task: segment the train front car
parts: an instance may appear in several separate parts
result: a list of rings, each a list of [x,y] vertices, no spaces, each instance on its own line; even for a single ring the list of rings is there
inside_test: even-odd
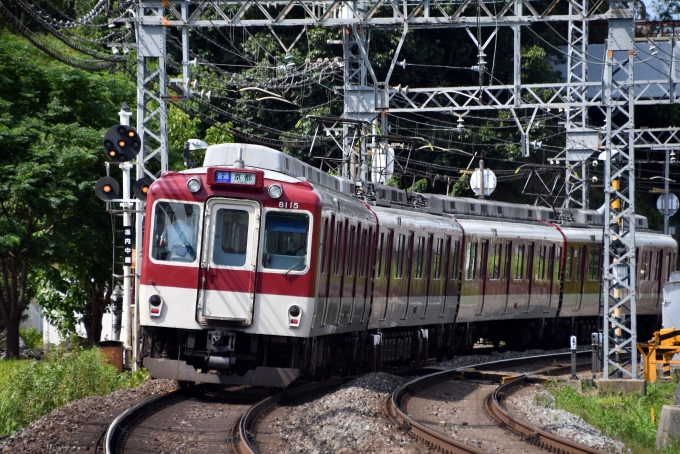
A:
[[[311,184],[279,172],[242,165],[243,148],[232,144],[211,147],[206,153],[206,167],[179,172],[167,172],[151,186],[148,194],[142,271],[139,294],[139,318],[142,330],[144,364],[153,377],[175,379],[188,382],[204,382],[284,387],[301,374],[304,344],[312,328],[316,289],[321,199]],[[258,154],[260,161],[283,156],[274,150],[259,147],[248,155]]]

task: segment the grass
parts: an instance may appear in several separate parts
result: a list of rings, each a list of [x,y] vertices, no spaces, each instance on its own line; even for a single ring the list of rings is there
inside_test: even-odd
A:
[[[632,393],[627,395],[613,394],[598,396],[597,389],[584,387],[584,391],[581,395],[572,387],[559,385],[555,382],[548,384],[548,390],[553,394],[555,407],[563,409],[581,417],[587,422],[596,427],[605,434],[621,441],[635,454],[680,454],[680,442],[661,451],[655,449],[655,442],[662,405],[673,405],[677,381],[648,384],[647,389],[647,395]],[[655,420],[652,420],[652,407],[654,410]]]
[[[41,361],[32,360],[18,361],[0,361],[0,385],[0,433],[9,433],[24,427],[34,420],[71,401],[86,397],[107,394],[118,389],[136,387],[148,378],[146,371],[118,374],[116,369],[108,363],[99,348],[84,349],[76,348],[72,353],[54,347]]]

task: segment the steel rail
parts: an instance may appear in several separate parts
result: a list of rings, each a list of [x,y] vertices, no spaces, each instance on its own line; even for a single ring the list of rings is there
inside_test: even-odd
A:
[[[126,439],[130,432],[129,428],[134,427],[135,423],[151,414],[161,410],[178,402],[188,399],[191,396],[183,389],[178,389],[145,401],[129,409],[117,417],[109,426],[106,432],[104,450],[105,454],[116,454],[123,451]]]
[[[522,376],[499,386],[485,402],[486,408],[490,415],[503,427],[518,435],[526,437],[529,442],[542,448],[565,454],[603,454],[603,452],[571,441],[542,430],[510,414],[505,408],[504,402],[507,397],[517,391],[526,383],[533,383],[538,380],[527,376]]]
[[[448,370],[415,379],[405,384],[393,392],[386,402],[386,411],[389,417],[407,429],[409,433],[422,442],[435,449],[444,453],[467,454],[487,454],[483,451],[465,444],[433,430],[412,419],[402,407],[402,401],[420,391],[454,377],[478,378],[506,383],[507,379],[512,379],[494,392],[494,396],[502,397],[499,389],[514,389],[504,387],[516,382],[522,377],[529,381],[529,376],[510,373],[498,372],[484,373],[484,369],[490,371],[504,367],[517,366],[547,359],[557,360],[571,358],[571,352],[512,359],[485,363]],[[523,428],[528,432],[520,432],[524,435],[531,437],[533,442],[542,443],[551,448],[557,446],[565,453],[591,454],[601,452],[562,439],[523,422]],[[518,425],[509,426],[518,420],[503,409],[505,416],[510,423],[502,422],[510,429]],[[541,372],[571,371],[570,365],[564,367],[547,369]],[[582,364],[580,368],[590,368],[590,364]],[[590,354],[590,351],[577,352],[581,355]]]

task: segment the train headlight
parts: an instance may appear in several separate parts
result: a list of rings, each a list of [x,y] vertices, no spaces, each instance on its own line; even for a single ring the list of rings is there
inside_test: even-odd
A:
[[[150,317],[158,317],[161,315],[163,304],[162,298],[159,295],[155,294],[149,297]]]
[[[297,305],[293,305],[289,307],[288,311],[289,327],[295,328],[299,327],[302,313],[301,309]]]
[[[197,178],[192,178],[187,181],[187,188],[188,188],[190,192],[194,193],[198,192],[201,188],[201,181]]]
[[[283,194],[283,190],[281,186],[277,184],[272,184],[268,189],[268,193],[270,197],[274,199],[278,199]]]

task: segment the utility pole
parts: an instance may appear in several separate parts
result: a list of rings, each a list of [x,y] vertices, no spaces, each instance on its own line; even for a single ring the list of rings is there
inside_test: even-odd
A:
[[[669,230],[669,213],[670,209],[669,186],[669,174],[670,154],[670,150],[666,147],[665,153],[665,157],[664,188],[664,211],[663,216],[664,220],[663,227],[663,233],[667,235]]]
[[[131,170],[133,166],[130,162],[123,162],[118,166],[122,170],[123,180],[123,192],[122,196],[124,243],[125,256],[132,256],[132,215],[131,211],[134,205],[131,196]],[[123,323],[122,330],[124,346],[126,353],[128,363],[133,364],[130,360],[131,349],[133,345],[133,328],[131,312],[132,268],[125,260],[124,264],[123,287]],[[129,107],[126,102],[119,113],[120,125],[129,126],[130,122],[131,112]],[[129,254],[126,249],[130,249]]]

